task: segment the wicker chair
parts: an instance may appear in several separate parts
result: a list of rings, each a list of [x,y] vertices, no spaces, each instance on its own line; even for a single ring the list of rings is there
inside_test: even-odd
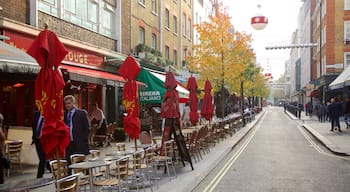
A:
[[[8,159],[10,160],[11,164],[11,165],[16,164],[18,164],[20,169],[21,173],[23,172],[22,168],[21,157],[23,142],[22,140],[16,140],[18,141],[13,141],[6,144],[5,152]],[[7,175],[10,176],[10,169],[7,170]]]
[[[174,153],[174,147],[173,149],[174,141],[175,140],[169,140],[164,142],[165,147],[164,148],[164,155],[160,155],[156,156],[153,157],[154,161],[154,165],[155,167],[160,166],[165,166],[168,177],[171,178],[169,166],[171,166],[174,174],[176,177],[176,171],[174,165],[173,157]]]
[[[78,188],[79,174],[72,174],[74,175],[70,175],[57,180],[56,183],[56,191],[59,192],[77,192],[78,190]]]

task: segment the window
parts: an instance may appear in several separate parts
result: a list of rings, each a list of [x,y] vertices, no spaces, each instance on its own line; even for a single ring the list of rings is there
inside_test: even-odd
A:
[[[157,38],[156,34],[152,34],[152,48],[155,49],[157,48]]]
[[[350,40],[350,21],[344,21],[344,39],[346,40]]]
[[[46,13],[56,16],[58,16],[58,6],[59,8],[57,0],[40,0],[38,3],[38,9]]]
[[[345,68],[350,65],[350,52],[345,52],[344,55],[344,68]]]
[[[175,14],[173,17],[173,29],[175,34],[177,34],[177,17]]]
[[[173,50],[173,61],[175,66],[177,66],[177,50]]]
[[[165,9],[165,24],[166,28],[168,28],[169,30],[170,24],[170,19],[169,16],[170,18],[169,14],[170,14],[168,9]]]
[[[64,0],[64,8],[65,10],[75,14],[76,12],[76,0]]]
[[[87,29],[97,32],[110,37],[115,38],[116,22],[116,18],[115,7],[109,4],[104,1],[90,0],[38,0],[38,8],[39,10],[57,17],[80,26]]]
[[[139,43],[145,44],[145,29],[143,27],[139,27]]]
[[[344,0],[344,10],[350,10],[350,0]]]
[[[189,40],[190,39],[192,39],[192,22],[190,18],[188,20],[188,26],[187,31],[189,32],[187,32]]]
[[[184,12],[183,15],[183,19],[182,26],[183,30],[182,28],[183,34],[185,36],[187,36],[187,28],[186,30],[187,26],[187,16]]]
[[[170,51],[169,46],[165,46],[165,59],[169,60],[170,55]]]
[[[152,13],[157,13],[157,0],[152,0],[152,5],[151,3],[152,7]]]
[[[139,4],[143,5],[144,7],[145,5],[145,0],[139,0]]]

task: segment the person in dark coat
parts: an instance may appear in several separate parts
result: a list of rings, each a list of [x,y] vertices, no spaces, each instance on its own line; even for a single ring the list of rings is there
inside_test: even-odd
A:
[[[5,156],[5,135],[2,130],[1,128],[0,131],[0,184],[3,184],[5,181],[4,168],[5,170],[5,162],[4,162],[6,157]]]
[[[331,104],[328,106],[329,116],[331,120],[331,130],[329,131],[334,131],[334,127],[337,126],[340,133],[341,131],[339,119],[341,111],[341,106],[333,97],[331,100]]]
[[[87,113],[85,110],[78,109],[75,104],[76,104],[74,96],[70,95],[68,95],[64,97],[65,110],[64,115],[64,120],[65,124],[69,127],[70,131],[71,142],[67,148],[66,151],[66,158],[70,163],[70,156],[74,154],[85,154],[85,155],[89,154],[89,142],[88,144],[90,130],[90,126]]]
[[[349,120],[350,122],[350,97],[348,97],[346,102],[345,105],[344,116],[344,120],[346,124],[347,127],[346,128],[348,129],[350,125],[349,122],[350,124]]]
[[[49,171],[50,169],[50,167],[48,161],[46,161],[45,154],[41,146],[40,139],[44,121],[43,117],[40,113],[39,111],[35,110],[34,115],[34,119],[32,127],[32,134],[33,132],[32,139],[32,144],[34,144],[36,148],[37,154],[39,159],[39,163],[37,171],[37,178],[42,178],[44,174],[45,170],[45,166]]]

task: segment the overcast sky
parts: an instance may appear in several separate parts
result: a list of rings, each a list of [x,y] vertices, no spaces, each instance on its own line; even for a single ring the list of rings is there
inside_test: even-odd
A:
[[[265,50],[265,47],[274,43],[289,43],[293,32],[297,27],[297,20],[299,9],[302,4],[300,0],[223,0],[224,6],[228,7],[229,14],[232,18],[232,22],[236,30],[240,31],[244,31],[252,35],[253,39],[253,47],[257,56],[257,62],[268,72],[271,67],[271,71],[275,80],[282,74],[284,73],[284,63],[288,58],[291,50]],[[255,15],[258,12],[257,5],[259,1],[262,7],[260,12],[267,16],[269,21],[267,26],[264,30],[258,31],[255,30],[251,27],[250,22],[251,17]],[[269,62],[270,67],[267,66]]]

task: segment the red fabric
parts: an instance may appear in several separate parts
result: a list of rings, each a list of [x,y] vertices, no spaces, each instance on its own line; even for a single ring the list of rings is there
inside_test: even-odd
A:
[[[188,80],[188,83],[187,88],[190,92],[189,96],[190,112],[189,117],[190,115],[190,121],[192,125],[196,125],[198,122],[199,117],[198,110],[198,99],[197,92],[198,86],[195,78],[194,77],[190,77]]]
[[[201,116],[203,117],[207,120],[211,120],[212,116],[213,118],[214,111],[213,102],[213,98],[211,94],[212,87],[210,81],[208,80],[206,80],[205,85],[205,89],[204,87],[205,94],[203,100],[201,111]]]
[[[141,70],[141,68],[137,62],[133,57],[129,56],[128,56],[120,67],[120,70],[119,68],[118,73],[124,77],[126,79],[135,80],[137,76]]]
[[[137,84],[135,80],[137,76],[141,69],[141,68],[133,57],[128,56],[121,66],[118,72],[127,80],[124,86],[123,99],[122,103],[125,108],[127,115],[124,119],[124,129],[128,134],[131,139],[137,139],[140,135],[141,125],[139,117],[139,104]]]
[[[42,131],[42,135],[40,140],[42,147],[47,159],[55,158],[56,151],[59,150],[59,156],[64,159],[65,155],[65,151],[70,142],[69,129],[63,122],[63,89],[65,85],[61,72],[58,68],[61,62],[67,53],[67,52],[63,45],[52,31],[46,30],[40,32],[28,50],[28,54],[35,58],[41,67],[41,69],[35,81],[35,101],[38,109],[45,119]]]
[[[174,74],[170,72],[169,71],[166,75],[166,79],[164,85],[167,89],[167,90],[163,98],[162,106],[161,107],[161,117],[164,118],[178,118],[180,117],[179,106],[179,96],[177,91],[176,90],[177,83],[175,79]]]

